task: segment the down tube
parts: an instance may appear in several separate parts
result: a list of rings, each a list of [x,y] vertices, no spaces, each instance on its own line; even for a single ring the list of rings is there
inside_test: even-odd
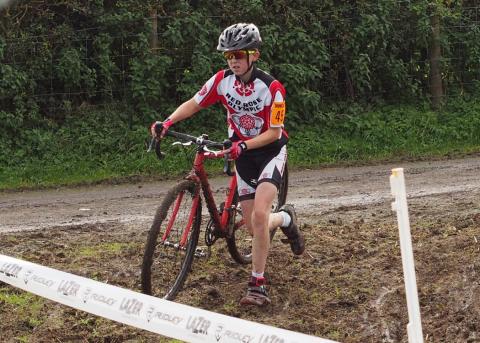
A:
[[[237,186],[237,180],[236,175],[233,175],[230,181],[229,189],[228,187],[229,192],[226,199],[224,207],[224,210],[222,214],[221,221],[221,227],[224,228],[226,227],[229,217],[230,213],[231,212],[226,209],[230,209],[232,204],[233,198],[234,197]]]

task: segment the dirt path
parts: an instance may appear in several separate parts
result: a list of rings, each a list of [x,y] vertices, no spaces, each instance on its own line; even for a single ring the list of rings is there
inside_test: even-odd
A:
[[[480,342],[480,306],[476,300],[480,297],[480,156],[461,159],[400,163],[372,166],[296,171],[290,175],[289,202],[295,204],[307,242],[306,253],[301,257],[293,257],[288,247],[280,243],[277,234],[267,263],[272,305],[264,310],[245,310],[237,304],[243,293],[250,269],[232,263],[223,243],[215,243],[211,260],[196,261],[185,286],[176,301],[198,307],[271,325],[344,342],[407,342],[406,327],[408,320],[404,293],[403,276],[395,215],[391,210],[389,176],[392,168],[403,167],[405,172],[423,328],[426,342]],[[139,271],[146,234],[153,214],[162,196],[175,182],[171,181],[10,193],[0,193],[0,253],[5,254],[134,290],[139,290]],[[0,284],[0,337],[2,342],[144,342],[159,341],[157,336],[59,305]],[[221,197],[227,180],[223,178],[216,178],[212,186]]]
[[[308,219],[341,208],[356,206],[366,206],[391,201],[389,180],[390,170],[396,167],[403,167],[405,172],[408,196],[412,198],[437,196],[467,192],[480,189],[480,157],[473,157],[468,159],[431,161],[360,167],[332,168],[291,172],[289,194],[289,201],[297,207],[299,214]],[[123,185],[114,185],[68,189],[61,189],[0,194],[0,232],[88,224],[115,222],[149,222],[163,194],[176,182],[163,182],[143,183]],[[217,190],[226,184],[225,178],[212,179],[212,188]]]

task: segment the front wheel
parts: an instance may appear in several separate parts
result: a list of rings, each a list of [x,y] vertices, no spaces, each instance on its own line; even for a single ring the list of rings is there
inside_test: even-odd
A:
[[[169,300],[173,300],[182,287],[189,272],[198,242],[201,222],[201,206],[198,183],[188,180],[181,182],[169,191],[157,210],[153,223],[150,229],[145,247],[141,273],[141,280],[142,292],[147,294],[165,298]],[[187,229],[189,234],[183,234]],[[186,242],[182,245],[182,239]]]

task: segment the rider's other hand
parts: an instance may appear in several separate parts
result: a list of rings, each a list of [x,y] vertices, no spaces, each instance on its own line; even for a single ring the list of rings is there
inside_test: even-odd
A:
[[[229,153],[230,157],[232,160],[236,160],[242,153],[245,150],[247,150],[247,146],[245,142],[241,140],[240,141],[232,142],[232,147],[228,150],[230,150]]]
[[[173,124],[172,120],[168,118],[163,122],[157,121],[153,123],[152,124],[150,129],[152,137],[157,138],[163,138],[168,130]]]

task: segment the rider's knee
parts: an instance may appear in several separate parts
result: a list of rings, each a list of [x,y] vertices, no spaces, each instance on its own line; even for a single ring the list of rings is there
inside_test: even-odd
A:
[[[258,209],[254,208],[252,212],[252,221],[254,224],[254,226],[263,226],[267,225],[268,221],[268,217],[269,213],[266,211],[262,209]]]

